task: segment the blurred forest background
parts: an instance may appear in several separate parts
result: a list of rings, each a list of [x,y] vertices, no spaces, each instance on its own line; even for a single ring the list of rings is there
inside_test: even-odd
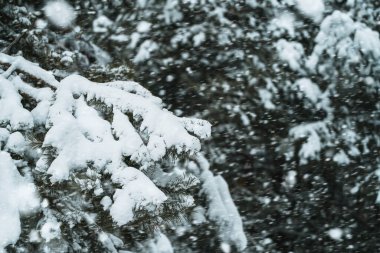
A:
[[[161,98],[176,115],[202,118],[212,123],[212,135],[202,146],[214,172],[221,174],[227,181],[234,200],[242,216],[248,241],[247,252],[378,252],[380,245],[380,58],[380,1],[370,0],[149,0],[126,1],[78,0],[67,1],[75,10],[75,18],[56,15],[67,22],[51,17],[47,19],[43,9],[46,1],[0,1],[0,51],[9,54],[20,54],[30,61],[38,62],[44,69],[52,70],[57,79],[78,72],[93,81],[102,82],[113,80],[135,80]],[[208,237],[195,234],[191,243],[209,245]],[[206,252],[207,246],[203,249],[198,245],[196,249],[200,252]]]

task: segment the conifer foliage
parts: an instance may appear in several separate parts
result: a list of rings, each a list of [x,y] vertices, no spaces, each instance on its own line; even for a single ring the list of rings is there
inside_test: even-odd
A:
[[[76,0],[22,1],[12,0],[0,5],[0,49],[1,53],[0,126],[1,165],[5,174],[0,179],[0,209],[6,218],[0,218],[3,225],[16,224],[17,229],[0,235],[2,247],[10,251],[82,251],[185,252],[232,252],[236,250],[250,252],[375,252],[379,249],[378,230],[380,223],[379,115],[380,73],[380,2],[372,0],[141,0],[132,1]],[[223,176],[231,187],[232,196],[242,214],[240,218]],[[214,125],[211,138],[209,123],[194,118],[206,119]],[[134,82],[121,80],[135,80],[145,86],[149,91]],[[13,188],[9,195],[5,189]]]
[[[71,75],[59,81],[49,72],[19,56],[14,57],[1,53],[0,98],[0,111],[1,169],[2,173],[0,193],[2,198],[0,206],[1,250],[12,248],[43,252],[92,252],[96,251],[115,252],[119,249],[125,249],[126,237],[141,233],[154,234],[171,246],[166,236],[158,231],[166,224],[185,221],[186,213],[196,206],[199,199],[196,194],[203,188],[209,204],[209,217],[222,226],[221,219],[225,221],[223,226],[233,226],[242,234],[240,218],[234,208],[235,216],[230,213],[213,214],[213,210],[234,207],[232,202],[226,202],[220,198],[216,199],[209,194],[225,194],[226,187],[220,177],[215,179],[207,167],[197,166],[203,158],[199,153],[201,148],[200,139],[210,137],[210,125],[207,121],[191,118],[179,118],[163,108],[161,100],[133,81],[117,81],[106,83],[95,83],[78,75]],[[191,169],[186,169],[185,161],[195,161]],[[225,236],[219,236],[222,240],[234,244]],[[29,215],[25,220],[20,219],[21,214]],[[242,241],[238,247],[244,248],[246,243]],[[29,240],[18,240],[20,236]],[[11,232],[5,230],[7,226]]]

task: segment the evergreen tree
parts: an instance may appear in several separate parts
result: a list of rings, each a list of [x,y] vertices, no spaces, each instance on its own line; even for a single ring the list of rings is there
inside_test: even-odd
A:
[[[246,239],[242,227],[241,219],[234,205],[225,182],[221,176],[215,176],[210,172],[208,163],[200,152],[200,140],[210,136],[210,124],[206,121],[193,118],[179,117],[164,109],[161,100],[137,83],[130,81],[111,81],[128,78],[132,73],[123,61],[115,60],[105,51],[96,46],[91,33],[87,33],[78,25],[72,23],[76,17],[80,25],[88,16],[82,11],[92,3],[80,1],[69,4],[63,1],[52,1],[44,5],[39,2],[26,2],[22,5],[16,2],[3,5],[0,18],[4,28],[1,32],[0,77],[0,168],[2,173],[0,193],[0,252],[125,252],[131,250],[138,252],[173,252],[173,247],[183,251],[192,246],[183,235],[187,233],[196,233],[207,224],[212,224],[214,237],[210,236],[208,242],[213,248],[231,247],[241,251],[246,247]],[[54,16],[54,11],[65,14],[72,22],[62,21],[60,16]],[[91,81],[79,75],[87,75]],[[25,59],[32,59],[36,64]]]
[[[241,231],[240,219],[226,217],[229,212],[237,214],[234,208],[207,208],[216,199],[229,203],[230,199],[221,178],[212,176],[209,171],[209,166],[223,173],[232,189],[232,194],[242,212],[249,241],[247,252],[376,252],[379,246],[378,235],[380,194],[379,177],[379,84],[380,80],[379,2],[370,0],[224,0],[196,0],[74,1],[69,2],[75,10],[77,23],[60,30],[45,19],[46,11],[41,11],[45,2],[27,1],[20,5],[12,3],[1,9],[0,47],[8,54],[20,54],[52,71],[58,81],[75,72],[99,83],[133,78],[163,98],[164,103],[178,116],[194,116],[209,120],[213,126],[213,136],[202,142],[210,165],[200,155],[178,154],[170,150],[156,166],[165,173],[185,171],[199,180],[198,186],[184,177],[184,181],[175,179],[170,190],[164,189],[154,181],[155,176],[149,169],[146,174],[166,196],[179,196],[173,189],[183,184],[188,186],[180,194],[193,196],[196,203],[191,215],[193,224],[181,227],[168,225],[161,231],[172,241],[174,248],[186,252],[215,251],[217,247],[228,253],[231,246],[242,251],[246,237],[231,237],[234,230]],[[154,251],[158,242],[164,243],[168,240],[158,232],[154,232],[155,239],[145,240],[139,250]],[[98,100],[87,104],[96,109],[109,122],[113,121]],[[133,242],[143,241],[138,227],[123,238],[134,237]],[[49,157],[54,158],[55,150],[45,149]],[[167,162],[169,157],[174,157],[175,162]],[[141,130],[137,119],[136,131]],[[144,214],[144,209],[134,212]],[[193,194],[201,189],[201,195]],[[173,209],[181,211],[181,205]]]

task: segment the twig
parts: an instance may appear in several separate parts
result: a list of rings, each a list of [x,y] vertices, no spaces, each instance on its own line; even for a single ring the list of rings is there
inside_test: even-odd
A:
[[[28,30],[26,29],[24,29],[15,40],[8,45],[9,46],[5,48],[0,52],[7,54],[8,54],[12,47],[20,41],[22,37],[24,37],[27,33]]]

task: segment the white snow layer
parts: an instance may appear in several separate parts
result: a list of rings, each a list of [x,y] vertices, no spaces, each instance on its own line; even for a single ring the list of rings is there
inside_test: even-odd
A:
[[[365,55],[371,55],[375,59],[379,59],[380,57],[380,44],[379,33],[370,29],[362,24],[360,24],[356,30],[354,40],[356,44]]]
[[[140,171],[131,167],[127,167],[118,170],[112,174],[112,179],[113,181],[122,185],[123,189],[117,189],[113,197],[114,202],[110,209],[110,213],[114,220],[120,225],[124,225],[133,219],[133,208],[141,206],[148,210],[153,212],[155,208],[168,198],[157,188],[153,182]]]
[[[301,69],[302,60],[304,56],[304,49],[302,45],[300,43],[296,42],[288,42],[288,41],[284,39],[280,39],[276,44],[276,49],[280,59],[289,65],[290,68],[295,71],[300,71]]]
[[[331,15],[327,16],[321,23],[320,30],[315,40],[316,44],[312,54],[306,62],[306,66],[311,70],[316,71],[316,67],[323,53],[326,53],[332,57],[338,56],[340,58],[345,59],[351,62],[359,62],[362,54],[370,57],[376,60],[380,60],[380,44],[379,33],[368,28],[365,24],[358,22],[354,22],[348,14],[338,11],[334,11]]]
[[[104,33],[108,31],[110,26],[114,23],[107,17],[103,15],[98,16],[93,22],[92,27],[93,25],[93,31],[96,33]]]
[[[143,62],[151,57],[151,53],[157,50],[158,48],[158,47],[157,43],[151,40],[145,40],[140,46],[138,52],[134,58],[133,61],[135,63]]]
[[[292,138],[297,139],[305,138],[305,141],[300,150],[298,154],[300,158],[300,164],[304,165],[310,160],[318,160],[320,157],[320,152],[322,148],[322,144],[320,136],[329,136],[329,131],[324,121],[318,121],[320,122],[308,123],[302,124],[297,126],[290,129],[289,134]]]
[[[137,31],[137,32],[141,33],[145,33],[150,31],[151,27],[152,24],[148,22],[144,21],[140,21],[137,25],[136,29]]]
[[[227,184],[221,175],[214,176],[209,169],[209,164],[205,158],[199,153],[196,158],[200,175],[199,175],[202,185],[202,191],[208,201],[209,205],[207,212],[207,216],[218,224],[219,228],[219,237],[224,245],[233,245],[240,251],[244,250],[247,245],[247,239],[243,230],[243,226],[241,218],[229,192]]]
[[[322,93],[318,86],[311,81],[310,79],[306,78],[301,78],[295,82],[295,85],[300,93],[305,97],[310,100],[313,104],[317,103],[319,98],[321,97]]]
[[[340,165],[346,165],[350,163],[350,160],[346,153],[342,150],[339,151],[339,152],[334,155],[333,160],[335,162]]]
[[[161,108],[160,100],[152,96],[150,92],[133,82],[118,82],[102,84],[94,83],[80,76],[73,75],[62,80],[56,92],[56,99],[50,109],[47,124],[51,127],[46,135],[44,143],[57,149],[58,155],[49,167],[45,164],[45,159],[41,158],[38,162],[37,167],[51,175],[52,182],[60,181],[68,179],[70,171],[87,167],[88,162],[93,162],[93,166],[98,170],[104,170],[111,174],[114,182],[120,184],[122,188],[115,191],[113,198],[114,202],[110,208],[111,217],[120,225],[124,225],[133,219],[133,209],[136,205],[140,205],[147,209],[152,210],[166,200],[166,196],[140,171],[124,164],[123,157],[128,157],[142,166],[147,166],[152,162],[160,160],[168,150],[173,149],[179,153],[186,152],[194,154],[200,150],[200,144],[199,139],[188,133],[190,132],[201,138],[210,136],[210,124],[205,121],[194,119],[178,118],[171,113]],[[92,101],[100,101],[113,110],[113,118],[111,123],[101,117],[95,109],[87,104]],[[141,120],[139,129],[135,129],[130,120]],[[146,146],[143,140],[143,136],[148,137]],[[142,189],[139,185],[145,185]],[[131,115],[131,119],[126,114]]]
[[[197,119],[181,118],[162,108],[161,100],[135,82],[121,81],[106,83],[94,83],[79,75],[71,75],[59,82],[49,73],[21,57],[13,57],[0,53],[0,62],[11,66],[0,77],[0,108],[10,108],[6,110],[0,110],[0,120],[8,129],[0,128],[0,147],[9,152],[22,155],[25,149],[26,142],[22,134],[16,131],[31,129],[37,125],[45,126],[48,130],[42,146],[55,149],[56,155],[52,163],[48,164],[44,154],[37,162],[36,169],[50,175],[51,182],[66,181],[74,170],[87,170],[89,163],[97,172],[110,174],[113,182],[120,186],[113,195],[104,197],[101,203],[109,212],[117,224],[123,225],[134,219],[134,207],[143,208],[148,211],[153,211],[168,198],[145,174],[137,168],[129,167],[124,163],[125,156],[136,163],[142,169],[146,169],[164,157],[168,151],[193,155],[200,151],[200,138],[210,137],[211,125],[206,121]],[[19,213],[33,208],[39,205],[38,199],[33,195],[35,190],[33,184],[24,182],[13,163],[8,153],[2,152],[0,161],[2,176],[0,180],[0,196],[3,201],[0,206],[0,226],[13,228],[11,233],[0,234],[1,247],[17,241],[20,231]],[[11,74],[16,69],[23,71],[43,81],[52,88],[36,88],[24,82],[20,77]],[[30,112],[22,107],[20,93],[27,94],[37,102],[37,106]],[[99,106],[109,108],[112,118],[106,120],[99,111]],[[59,232],[59,225],[50,223],[44,231],[53,230]],[[46,233],[46,240],[52,239],[54,235]],[[101,193],[103,189],[97,189],[95,193]]]
[[[56,218],[50,218],[43,224],[40,230],[40,234],[42,238],[48,242],[51,240],[52,240],[61,236],[61,231],[60,229],[61,223],[56,220]]]
[[[17,241],[21,232],[20,215],[30,213],[39,207],[39,199],[36,193],[36,189],[33,183],[28,182],[25,178],[20,175],[10,155],[6,152],[0,150],[0,170],[1,174],[0,181],[0,229],[0,252],[5,252],[4,247]]]
[[[293,14],[288,12],[283,12],[271,21],[271,27],[270,25],[271,30],[277,31],[275,30],[277,29],[281,29],[289,34],[290,37],[295,37],[295,18]]]
[[[314,21],[316,22],[320,22],[322,20],[324,11],[325,9],[324,1],[322,0],[296,0],[296,7],[301,13],[310,18]]]
[[[16,131],[31,129],[37,125],[45,126],[48,130],[42,146],[55,149],[56,155],[52,163],[48,164],[43,154],[37,162],[36,169],[50,175],[51,183],[67,180],[74,171],[87,169],[90,164],[97,172],[110,174],[112,181],[120,187],[112,196],[105,196],[101,203],[109,212],[117,224],[123,225],[134,219],[133,208],[138,207],[153,212],[167,197],[140,169],[144,170],[164,157],[168,151],[193,155],[200,151],[200,138],[210,137],[211,126],[207,121],[189,118],[180,118],[162,108],[161,100],[135,82],[121,81],[106,83],[95,83],[77,75],[71,75],[59,82],[55,80],[53,75],[21,57],[13,57],[0,53],[0,63],[11,66],[0,77],[0,108],[10,108],[6,110],[0,110],[0,121],[8,127],[0,129],[0,148],[16,154],[22,155],[25,150],[26,142],[22,134]],[[8,153],[0,152],[0,170],[2,174],[0,181],[0,227],[12,227],[8,232],[0,231],[0,249],[11,243],[17,242],[20,232],[19,212],[29,212],[40,205],[35,193],[35,186],[27,181],[19,174]],[[20,70],[43,81],[52,88],[36,88],[23,81],[20,77],[13,75],[14,70]],[[38,103],[31,112],[22,107],[20,93],[28,95]],[[52,234],[44,233],[45,241],[59,235],[59,226],[51,222],[46,224],[46,231],[57,231]],[[109,108],[112,119],[107,119],[98,110],[99,106]],[[140,168],[129,167],[123,162],[126,157],[135,162]],[[100,195],[102,188],[95,191]]]
[[[167,237],[167,236],[160,232],[156,232],[154,238],[148,241],[146,251],[152,253],[173,253],[174,251],[173,247],[172,247],[171,243]]]
[[[24,109],[21,103],[21,96],[16,89],[9,80],[5,79],[1,74],[0,77],[0,95],[1,93],[0,102],[0,108],[10,108],[6,110],[0,110],[0,122],[8,122],[12,130],[20,130],[29,128],[33,127],[33,118],[32,114],[28,110]]]
[[[97,84],[77,75],[73,75],[64,79],[56,91],[56,99],[50,109],[47,124],[51,127],[46,136],[44,144],[57,148],[59,155],[49,167],[47,172],[52,175],[52,181],[59,181],[67,179],[72,168],[84,168],[89,161],[94,161],[95,168],[104,168],[111,172],[121,166],[123,156],[130,156],[133,161],[141,163],[160,160],[166,153],[167,149],[174,149],[179,153],[186,152],[193,154],[200,150],[200,143],[199,139],[188,133],[191,132],[201,138],[210,136],[210,124],[206,121],[184,118],[180,119],[171,113],[162,109],[153,96],[144,97],[128,92],[124,92],[120,89],[109,84]],[[90,107],[87,102],[100,101],[113,110],[114,114],[112,125],[101,117],[94,108]],[[140,130],[136,131],[125,113],[129,114],[136,120],[141,120]],[[147,145],[143,144],[140,134],[149,136]],[[44,158],[37,165],[44,170]],[[124,82],[124,89],[128,90],[129,82]],[[120,140],[114,140],[113,133],[117,135]],[[116,85],[122,85],[119,81]],[[75,95],[80,97],[75,99]]]
[[[63,29],[67,28],[72,25],[76,18],[76,14],[74,8],[65,1],[63,0],[55,0],[51,1],[48,1],[45,6],[44,8],[44,12],[49,21],[54,25],[58,27]]]
[[[270,110],[275,108],[275,106],[272,102],[272,96],[273,96],[271,92],[266,89],[259,89],[258,92],[259,92],[259,96],[261,100],[261,101],[265,108]]]
[[[4,64],[11,64],[10,68],[5,72],[1,75],[4,77],[8,77],[13,71],[17,69],[27,73],[36,78],[43,81],[50,86],[54,87],[58,87],[59,83],[50,72],[46,71],[41,68],[36,64],[29,61],[20,56],[10,56],[3,53],[0,53],[0,62]]]
[[[11,134],[10,134],[8,138],[8,140],[4,149],[5,150],[19,155],[22,156],[26,147],[26,142],[23,136],[20,132],[15,132]]]

